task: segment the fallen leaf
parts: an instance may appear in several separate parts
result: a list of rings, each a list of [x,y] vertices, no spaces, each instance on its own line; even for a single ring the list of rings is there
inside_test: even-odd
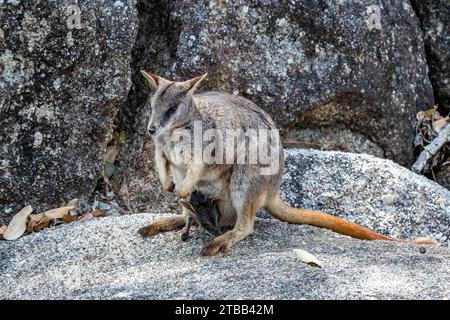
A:
[[[30,233],[34,231],[34,227],[42,221],[43,218],[44,220],[44,214],[42,213],[38,213],[40,214],[33,214],[29,215],[28,220],[27,228],[26,229],[27,232]]]
[[[299,249],[293,249],[294,252],[297,258],[301,260],[303,262],[314,267],[318,267],[320,268],[322,267],[322,263],[313,255],[306,251]]]
[[[70,215],[66,215],[60,219],[65,223],[70,223],[77,220],[78,218],[78,216],[73,216],[69,214]]]
[[[76,208],[73,206],[68,206],[66,207],[62,207],[54,209],[49,210],[45,212],[44,211],[44,216],[49,219],[59,219],[66,215],[68,215],[70,210],[72,210]]]
[[[68,216],[70,216],[69,212],[77,207],[78,203],[78,199],[76,198],[68,202],[66,206],[49,210],[45,212],[38,214],[30,215],[29,218],[27,228],[27,232],[37,232],[48,226],[52,220],[57,219],[62,219]],[[67,222],[70,218],[66,218]]]
[[[78,221],[85,221],[90,219],[94,217],[92,214],[93,213],[86,213],[84,214],[80,217],[79,217]]]
[[[9,240],[14,240],[20,237],[25,233],[27,226],[27,222],[28,216],[32,213],[33,209],[30,205],[25,207],[18,213],[13,217],[8,227],[3,235],[4,239]]]
[[[118,137],[118,143],[120,144],[124,144],[128,139],[128,133],[125,131],[121,131]]]
[[[113,163],[106,161],[104,167],[104,172],[105,176],[109,178],[110,177],[113,175],[116,169],[115,165]]]
[[[107,211],[104,209],[101,209],[93,211],[90,213],[95,217],[102,217],[106,216]]]
[[[5,232],[7,228],[7,226],[3,225],[1,226],[0,227],[0,239],[3,239],[3,235]]]
[[[115,164],[114,163],[119,151],[119,146],[117,145],[110,145],[109,147],[108,145],[104,158],[105,162],[109,162],[113,164]]]
[[[74,208],[70,210],[74,210],[78,205],[79,200],[78,198],[74,198],[65,205],[67,207],[74,207]]]
[[[438,105],[434,105],[434,106],[426,110],[422,111],[420,111],[416,114],[417,120],[427,119],[430,120],[435,120],[441,118],[441,116],[439,112],[438,111]]]
[[[102,217],[106,216],[107,211],[104,209],[98,209],[100,210],[91,211],[93,212],[88,212],[84,214],[77,220],[82,221],[83,221],[91,219],[94,217]]]
[[[433,122],[432,125],[434,130],[438,133],[446,126],[449,120],[448,116],[447,118],[442,118]]]
[[[45,228],[50,224],[51,221],[52,220],[45,217],[41,221],[33,226],[33,230],[34,232],[38,232]]]

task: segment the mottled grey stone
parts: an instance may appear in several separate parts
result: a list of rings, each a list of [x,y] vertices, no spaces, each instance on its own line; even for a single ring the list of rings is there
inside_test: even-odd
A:
[[[231,248],[229,255],[206,258],[200,256],[200,250],[211,238],[202,231],[194,232],[191,240],[184,244],[180,239],[181,231],[162,234],[144,240],[136,233],[139,228],[166,215],[154,214],[136,214],[124,216],[101,218],[54,227],[10,242],[0,240],[0,299],[33,299],[40,298],[63,299],[162,299],[174,298],[197,299],[249,299],[253,298],[278,299],[450,299],[450,253],[447,247],[425,245],[426,253],[420,253],[422,246],[400,243],[356,240],[317,228],[284,223],[274,219],[256,219],[254,235]],[[307,150],[291,150],[286,152],[287,164],[283,182],[283,196],[292,206],[322,210],[374,228],[378,231],[405,239],[421,236],[433,236],[446,246],[449,236],[450,192],[435,183],[415,174],[392,162],[365,155]],[[315,255],[324,265],[323,269],[314,268],[297,261],[293,256],[292,249],[303,249]]]
[[[36,210],[48,209],[76,197],[81,198],[83,203],[89,198],[100,175],[106,145],[111,136],[114,121],[117,111],[126,101],[130,85],[130,55],[137,29],[137,13],[132,0],[82,0],[77,2],[49,0],[2,1],[0,3],[0,146],[0,219],[4,222],[21,207],[31,203]],[[79,29],[72,15],[77,13],[69,5],[78,5],[81,22]]]
[[[163,234],[144,240],[137,233],[137,229],[163,215],[139,214],[127,216],[100,218],[80,223],[74,223],[57,227],[10,242],[0,240],[0,299],[228,299],[450,299],[450,253],[447,247],[426,247],[426,253],[420,253],[421,246],[377,241],[372,242],[355,240],[315,228],[288,224],[273,220],[261,219],[256,220],[255,234],[246,240],[234,246],[228,255],[204,258],[199,255],[200,248],[210,239],[203,233],[196,233],[189,242],[183,243],[180,239],[181,231]],[[303,249],[315,255],[324,264],[322,269],[311,267],[297,260],[293,255],[292,249]]]

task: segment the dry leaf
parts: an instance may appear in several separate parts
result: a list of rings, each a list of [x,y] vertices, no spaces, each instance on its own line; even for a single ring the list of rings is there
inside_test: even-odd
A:
[[[60,219],[65,223],[70,223],[77,220],[78,218],[77,216],[73,216],[69,214],[70,215],[66,215]]]
[[[0,227],[0,239],[3,239],[3,234],[6,232],[7,226],[3,225],[1,226]]]
[[[74,210],[78,205],[79,200],[78,198],[74,198],[65,205],[67,207],[72,207],[74,208],[70,210]]]
[[[119,151],[119,146],[117,145],[110,145],[109,147],[108,145],[104,158],[105,162],[109,162],[113,164],[114,164],[116,158]]]
[[[432,119],[432,120],[437,118],[437,119],[441,117],[438,111],[437,110],[438,106],[436,105],[433,106],[433,107],[424,111],[419,111],[417,114],[417,120],[428,119]]]
[[[442,118],[433,122],[432,125],[434,130],[438,133],[446,126],[449,120],[448,116],[447,118]]]
[[[306,251],[299,249],[293,249],[294,252],[297,258],[301,260],[303,262],[307,264],[312,266],[321,268],[322,267],[322,263],[313,255]]]
[[[28,222],[26,230],[29,233],[33,232],[35,226],[41,222],[44,218],[44,214],[42,213],[38,213],[40,214],[31,214],[28,219]]]
[[[86,213],[84,214],[80,217],[79,217],[78,221],[83,221],[88,220],[94,217],[92,214],[93,213]]]
[[[101,209],[93,211],[90,213],[95,217],[102,217],[106,216],[107,211],[104,209]]]
[[[43,213],[32,215],[30,215],[27,227],[27,232],[33,232],[33,231],[37,232],[48,226],[52,220],[57,219],[62,219],[70,215],[70,210],[74,210],[78,204],[78,199],[76,198],[68,202],[66,206],[49,210]],[[66,218],[67,222],[70,218]]]
[[[128,139],[128,133],[125,131],[121,131],[119,135],[118,136],[118,144],[124,144]]]
[[[83,214],[79,219],[79,221],[83,221],[88,220],[94,217],[102,217],[106,216],[107,211],[103,209],[99,209],[101,210],[97,210]]]
[[[72,210],[76,208],[73,206],[69,206],[71,207],[62,207],[54,209],[49,210],[45,212],[44,211],[44,216],[49,219],[59,219],[66,215],[68,215],[70,210]]]
[[[38,232],[45,228],[50,224],[51,221],[52,220],[45,217],[40,222],[33,226],[33,230],[34,232]]]
[[[24,234],[26,230],[27,226],[27,219],[33,210],[31,206],[29,205],[24,208],[18,213],[13,217],[8,227],[3,235],[4,239],[9,240],[14,240],[18,238]]]

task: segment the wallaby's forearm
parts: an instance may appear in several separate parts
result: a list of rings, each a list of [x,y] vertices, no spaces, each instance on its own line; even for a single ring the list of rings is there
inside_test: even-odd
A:
[[[174,184],[170,176],[170,164],[164,155],[161,149],[156,145],[155,146],[155,166],[159,176],[162,185],[165,191],[172,192],[174,188]]]
[[[191,164],[188,169],[185,176],[184,180],[182,182],[180,189],[179,194],[181,198],[185,198],[191,194],[194,190],[199,181],[202,179],[204,171],[204,165],[202,164]]]

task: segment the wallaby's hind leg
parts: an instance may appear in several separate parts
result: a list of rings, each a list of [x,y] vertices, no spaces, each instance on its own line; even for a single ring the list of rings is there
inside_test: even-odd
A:
[[[175,230],[181,228],[185,226],[186,220],[185,215],[184,214],[162,219],[142,228],[140,228],[138,232],[144,237],[151,237],[156,235],[162,232]]]
[[[237,205],[234,201],[237,211],[237,218],[235,226],[232,230],[228,231],[212,240],[207,246],[202,249],[201,255],[206,256],[211,256],[221,252],[225,253],[231,246],[247,237],[253,233],[254,220],[258,207],[255,199],[250,200],[248,199],[237,199],[243,202]]]

